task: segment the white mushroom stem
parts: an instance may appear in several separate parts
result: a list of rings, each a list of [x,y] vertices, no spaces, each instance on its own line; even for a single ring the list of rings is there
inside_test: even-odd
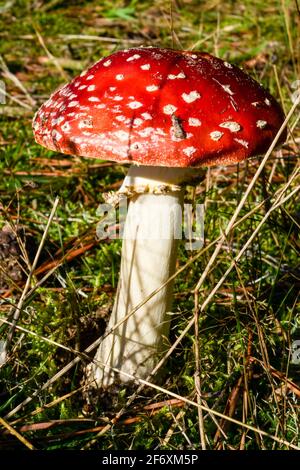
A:
[[[150,374],[157,362],[159,356],[167,348],[170,318],[167,313],[171,307],[172,295],[172,282],[169,283],[146,302],[145,299],[169,279],[175,271],[177,244],[182,232],[182,216],[183,190],[180,184],[195,174],[195,170],[175,168],[145,167],[131,167],[119,192],[132,195],[129,205],[124,229],[120,275],[114,307],[107,328],[108,332],[122,321],[122,323],[103,339],[96,354],[95,359],[98,363],[89,364],[88,377],[99,387],[106,388],[116,381],[127,382],[131,380],[121,372],[144,379]],[[119,369],[121,373],[117,374],[101,364]],[[141,307],[126,319],[130,312],[144,301]]]

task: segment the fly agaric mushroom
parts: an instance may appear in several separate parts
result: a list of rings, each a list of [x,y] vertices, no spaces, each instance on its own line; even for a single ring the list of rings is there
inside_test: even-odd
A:
[[[261,86],[238,68],[206,53],[168,50],[157,48],[136,48],[117,52],[101,60],[52,95],[37,113],[33,125],[36,141],[47,148],[63,153],[132,164],[119,192],[131,197],[125,225],[119,282],[114,306],[108,326],[109,331],[115,327],[114,331],[106,336],[100,345],[89,371],[97,386],[106,388],[115,381],[128,382],[131,376],[144,379],[149,375],[164,347],[163,338],[168,336],[169,322],[167,313],[171,306],[172,286],[170,282],[129,317],[128,314],[174,274],[177,243],[175,235],[181,227],[181,213],[175,209],[182,206],[184,185],[204,166],[233,164],[255,155],[265,152],[283,122],[283,112],[273,97]],[[164,228],[164,236],[157,236],[157,226]],[[117,378],[109,367],[121,370]],[[281,142],[286,137],[282,133]]]

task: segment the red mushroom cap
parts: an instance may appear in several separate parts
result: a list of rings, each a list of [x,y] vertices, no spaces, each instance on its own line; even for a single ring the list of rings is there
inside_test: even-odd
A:
[[[125,163],[174,167],[184,167],[235,163],[251,156],[265,152],[282,124],[284,115],[278,103],[263,87],[237,67],[205,53],[180,51],[156,48],[136,48],[117,52],[99,61],[86,71],[55,92],[36,114],[33,125],[36,141],[47,148],[68,154],[105,159]],[[286,137],[284,132],[281,137],[281,143]]]

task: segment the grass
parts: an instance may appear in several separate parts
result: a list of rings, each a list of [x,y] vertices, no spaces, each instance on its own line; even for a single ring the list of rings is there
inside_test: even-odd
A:
[[[46,150],[34,143],[31,128],[32,114],[56,87],[99,58],[119,48],[146,45],[205,50],[237,64],[270,89],[288,112],[296,95],[299,72],[299,16],[295,3],[287,0],[266,2],[246,0],[238,2],[173,1],[171,19],[169,2],[75,1],[17,1],[0,3],[0,46],[2,77],[8,95],[6,105],[0,105],[0,228],[9,225],[17,235],[21,254],[10,267],[0,258],[1,319],[8,319],[12,307],[18,304],[55,200],[59,195],[59,203],[38,262],[38,270],[31,283],[31,293],[25,300],[13,339],[10,360],[1,370],[1,415],[0,446],[4,449],[19,449],[32,445],[38,449],[201,449],[195,380],[195,346],[194,315],[198,310],[202,405],[233,419],[235,423],[203,411],[204,437],[208,449],[285,449],[299,445],[299,428],[300,365],[292,361],[292,343],[300,338],[299,281],[299,173],[299,109],[295,109],[289,124],[292,131],[282,149],[271,153],[244,204],[237,212],[236,225],[229,231],[228,226],[255,174],[262,158],[255,158],[237,166],[209,169],[205,182],[187,192],[187,201],[205,204],[205,247],[198,253],[186,251],[181,245],[176,279],[170,344],[178,342],[167,361],[167,378],[161,390],[147,387],[135,394],[124,387],[111,407],[108,399],[99,402],[91,416],[81,395],[82,360],[52,383],[50,379],[74,358],[73,348],[82,351],[102,333],[111,308],[117,283],[121,244],[119,240],[96,242],[97,208],[105,193],[117,188],[127,170],[122,166],[66,157]],[[204,271],[223,233],[223,244],[208,271]],[[7,429],[6,422],[27,439],[25,443]],[[1,339],[7,338],[8,326],[2,322]],[[107,425],[107,419],[120,418],[113,427]],[[247,242],[247,248],[237,262],[233,262]],[[33,397],[24,407],[16,408],[29,397]],[[258,428],[267,434],[259,434],[252,429]],[[287,200],[277,199],[280,191]],[[219,289],[210,294],[221,279]],[[230,264],[233,268],[223,277]],[[50,380],[51,386],[41,389]],[[56,268],[50,263],[60,261]]]

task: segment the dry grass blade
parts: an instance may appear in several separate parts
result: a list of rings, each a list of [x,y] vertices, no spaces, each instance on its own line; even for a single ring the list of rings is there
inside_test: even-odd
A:
[[[16,103],[23,108],[27,109],[28,110],[32,113],[32,106],[31,106],[12,95],[8,93],[5,89],[1,89],[1,93],[5,95],[7,97],[12,101]],[[6,110],[5,111],[6,106],[3,110],[3,114],[5,114]],[[7,110],[7,114],[9,114],[9,110]],[[19,112],[22,116],[22,112],[20,111]]]
[[[2,418],[0,416],[0,424],[9,431],[9,433],[16,437],[24,446],[31,450],[36,450],[34,446],[25,438],[8,423]]]
[[[291,183],[298,173],[297,169],[293,176],[290,180],[285,186],[285,188],[279,191],[279,195],[277,195],[276,204],[273,205],[265,216],[244,247],[236,257],[222,278],[201,307],[201,310],[204,310],[204,308],[212,298],[215,293],[222,284],[229,273],[233,268],[244,252],[250,244],[272,212],[274,210],[284,203],[298,191],[298,187],[293,190],[286,198],[282,198],[282,196]],[[190,329],[194,324],[194,318],[192,318],[177,340],[175,342],[166,354],[162,359],[157,365],[153,371],[151,375],[152,376],[156,373]],[[107,425],[107,428],[101,431],[101,435],[109,430],[111,425]],[[123,411],[122,409],[118,417],[122,415]],[[138,390],[138,394],[141,390],[141,385]],[[140,307],[138,306],[134,311]],[[202,405],[201,407],[203,410],[204,408]],[[151,376],[147,379],[150,380]],[[132,311],[128,316],[132,314]],[[177,272],[175,275],[179,274]],[[222,237],[225,238],[225,235]],[[128,402],[126,405],[128,406]],[[106,333],[109,334],[110,332]]]
[[[140,39],[119,39],[111,37],[103,36],[88,35],[80,34],[61,34],[60,33],[59,38],[66,40],[73,40],[92,41],[96,41],[115,44],[126,43],[134,45],[138,45],[141,44],[142,40]]]
[[[51,384],[65,373],[81,359],[78,357],[66,366],[57,374],[44,384],[43,389],[47,388]],[[184,336],[194,324],[194,317],[189,323],[172,347],[169,352],[158,365],[155,371],[158,369],[179,343]],[[31,396],[33,397],[28,397],[27,399],[8,414],[8,416],[12,416],[16,412],[32,400],[32,398],[40,392],[38,391]],[[184,267],[177,271],[177,273],[173,276],[175,277],[200,256],[199,252],[198,254],[189,261]],[[235,212],[235,217],[231,221],[229,225],[230,229],[234,228],[236,219],[242,204],[239,205],[239,210]],[[101,339],[93,343],[85,352],[88,353],[92,350],[97,347],[101,340]],[[212,297],[222,283],[219,282],[215,289],[214,289],[209,297],[206,302],[206,305],[210,301]],[[293,110],[297,107],[300,97],[292,108],[285,122],[285,125],[291,116]],[[254,234],[251,238],[252,240],[262,225],[270,214],[268,214],[263,220]],[[128,317],[136,311],[140,306],[137,306],[128,316]],[[266,161],[267,157],[271,152],[270,150],[266,155],[266,156],[262,163]],[[248,187],[248,189],[252,187],[256,179],[255,178],[252,180],[253,184]],[[158,289],[157,291],[153,292],[149,298],[157,293]],[[244,251],[242,251],[239,256],[235,260],[236,262]],[[278,207],[278,203],[277,206],[273,206],[272,209],[273,210]],[[280,204],[284,203],[286,199],[281,201],[280,200]],[[221,241],[223,237],[220,237],[217,241]],[[263,164],[261,164],[260,168],[263,169]],[[228,272],[232,269],[233,265],[231,266]],[[258,173],[256,173],[256,178],[258,177]],[[228,227],[227,232],[230,231]],[[246,197],[242,200],[245,201]],[[204,305],[200,308],[203,309]],[[291,193],[290,195],[287,197],[291,197]],[[146,301],[149,299],[145,299],[145,303]],[[120,325],[116,325],[117,328]],[[146,382],[147,386],[149,384]],[[106,333],[109,334],[110,332]],[[221,243],[220,246],[221,249]]]
[[[153,374],[157,371],[169,356],[179,343],[189,330],[194,324],[194,319],[193,317],[180,336],[173,345],[163,359],[162,359],[153,372]],[[48,381],[42,388],[43,389],[47,388],[48,386],[60,377],[81,359],[77,357],[57,374]],[[34,396],[38,395],[39,390],[19,405],[6,416],[11,416],[18,411],[24,406],[31,401]],[[95,348],[101,342],[101,338],[98,340],[89,347],[85,352],[89,352]],[[212,413],[218,416],[223,416],[225,419],[232,420],[228,417],[224,417],[224,416],[213,411],[208,408],[201,406],[202,409],[208,410]],[[140,389],[145,385],[156,387],[149,383],[150,382],[142,381],[142,386],[140,386],[137,393],[139,393]],[[109,424],[101,431],[101,435],[106,432],[112,426]],[[286,441],[276,438],[275,440],[278,442],[284,442],[286,445]],[[122,411],[117,415],[116,420],[121,416],[124,410],[120,410]],[[254,429],[245,424],[239,423],[249,429]],[[261,433],[261,435],[269,435],[267,434]],[[194,258],[196,259],[199,255],[199,254]],[[166,389],[164,393],[168,393]],[[191,263],[191,259],[190,261],[187,265]],[[233,422],[239,422],[234,420],[233,420]],[[286,198],[282,201],[285,202]],[[186,267],[186,264],[182,269]],[[177,399],[179,397],[175,395]],[[263,219],[262,224],[265,220]]]
[[[12,106],[7,105],[3,107],[0,107],[0,116],[3,116],[17,118],[15,117],[22,118],[31,118],[33,114],[31,108],[27,107],[25,103],[19,102],[23,104],[21,106],[24,105],[21,109],[20,106]],[[16,98],[12,97],[7,93],[3,93],[7,96],[13,101],[17,101]],[[2,146],[3,145],[5,143],[1,142]]]
[[[83,386],[66,394],[40,407],[38,407],[33,411],[29,413],[29,414],[17,419],[10,424],[14,425],[21,422],[27,417],[32,417],[37,415],[48,409],[49,409],[66,400],[72,397],[83,390]]]
[[[300,186],[297,186],[287,197],[283,198],[279,195],[274,204],[265,215],[245,244],[238,254],[234,259],[224,274],[202,304],[201,307],[202,312],[210,302],[215,294],[219,289],[229,274],[235,266],[235,265],[240,259],[245,252],[251,244],[263,225],[270,216],[272,212],[282,205],[289,199],[299,192]]]
[[[172,397],[176,398],[196,408],[202,407],[202,411],[203,410],[213,414],[214,415],[224,419],[241,427],[252,431],[259,434],[260,436],[264,436],[269,438],[281,444],[296,450],[300,450],[300,447],[297,446],[289,442],[284,439],[278,437],[261,430],[256,427],[240,421],[203,405],[199,405],[199,404],[185,397],[179,395],[164,388],[152,383],[145,380],[139,379],[131,375],[117,369],[109,367],[112,370],[129,378],[137,380],[139,383],[154,389]],[[114,418],[111,424],[106,426],[96,437],[93,441],[89,442],[86,446],[83,447],[84,450],[89,449],[96,442],[98,437],[102,436],[109,429],[105,429],[109,426],[116,423],[116,418]],[[108,367],[104,364],[100,364],[97,360],[97,363],[103,367]]]
[[[94,246],[95,246],[97,242],[98,241],[94,240],[93,241],[89,243],[78,248],[68,250],[60,259],[55,260],[51,262],[48,262],[39,267],[35,272],[35,275],[39,275],[43,273],[54,269],[55,270],[65,262],[70,261],[83,254]]]
[[[118,369],[109,367],[110,369],[119,374],[123,374],[132,380],[133,379],[137,380],[141,384],[140,387],[147,386],[163,393],[170,396],[183,403],[185,403],[197,408],[201,407],[201,409],[231,422],[239,425],[247,429],[255,432],[272,439],[279,443],[283,444],[294,449],[300,450],[300,448],[290,443],[285,440],[272,435],[255,427],[239,421],[231,417],[218,412],[208,407],[197,403],[187,398],[167,390],[164,388],[154,384],[145,380],[139,379]],[[119,421],[120,415],[120,411],[116,417],[112,419],[111,423],[103,427],[100,432],[99,436],[105,434],[111,426]],[[103,367],[108,367],[107,365],[101,364],[93,359],[97,364]],[[36,393],[31,396],[29,401],[31,401],[33,397],[39,393]],[[6,418],[10,417],[13,413],[9,412]],[[90,442],[86,447],[87,449],[93,444]],[[194,319],[193,317],[192,322],[190,328],[194,323]],[[17,412],[21,408],[19,405]],[[17,411],[13,410],[14,414]],[[65,350],[66,348],[64,345],[63,347]],[[69,347],[70,351],[73,350]],[[40,393],[40,390],[36,391]]]
[[[59,201],[58,196],[55,201],[46,226],[39,246],[34,259],[31,269],[29,273],[21,296],[15,309],[12,321],[12,324],[8,333],[5,346],[5,352],[7,355],[13,336],[14,330],[22,310],[25,299],[30,287],[34,271],[36,267],[48,233],[51,224],[57,208]],[[5,357],[4,363],[6,359]]]
[[[243,2],[180,2],[97,1],[65,2],[58,0],[27,2],[5,0],[0,8],[0,87],[4,88],[0,105],[0,151],[3,155],[0,166],[0,327],[2,341],[13,324],[10,320],[21,296],[52,207],[51,195],[60,193],[61,204],[53,222],[21,309],[7,363],[0,370],[1,417],[38,449],[137,449],[181,449],[222,448],[227,450],[289,449],[299,445],[299,388],[294,348],[299,336],[297,310],[299,302],[299,215],[298,207],[300,156],[300,107],[291,112],[300,96],[299,66],[300,22],[299,0],[273,0],[258,5],[250,0]],[[171,314],[171,339],[168,350],[145,381],[94,393],[83,386],[82,371],[100,342],[117,284],[121,242],[112,237],[110,229],[119,234],[119,227],[107,222],[107,238],[100,241],[94,236],[97,219],[96,205],[111,201],[102,193],[118,190],[126,170],[122,165],[60,155],[38,145],[33,139],[31,121],[35,103],[42,104],[61,83],[74,77],[95,61],[119,50],[139,45],[205,51],[241,68],[269,90],[285,113],[293,113],[288,124],[288,137],[282,146],[270,154],[251,158],[237,165],[210,167],[204,181],[193,191],[189,187],[184,198],[188,203],[205,205],[205,248],[198,252],[188,250],[183,241],[179,243],[178,271],[167,282],[175,281],[174,309]],[[28,449],[8,429],[0,423],[0,449]],[[161,368],[167,369],[167,378],[160,391],[153,386]],[[14,231],[8,244],[1,232],[6,225],[21,231],[19,241]],[[259,135],[266,136],[272,131],[267,118],[267,128]],[[147,299],[128,313],[133,316]],[[83,400],[88,394],[92,400],[85,405]],[[178,399],[168,394],[168,390],[178,395]],[[53,119],[53,127],[62,125]],[[240,136],[248,130],[242,126]]]
[[[78,176],[84,174],[79,170],[81,169],[73,169],[70,171],[58,171],[60,170],[52,171],[47,170],[27,171],[19,171],[13,172],[10,170],[5,170],[4,173],[5,175],[24,176],[36,177],[39,176],[50,178],[68,178],[72,177],[76,174]]]
[[[207,276],[217,257],[224,243],[226,238],[229,234],[239,214],[245,203],[257,180],[264,168],[267,161],[275,147],[282,133],[300,102],[300,97],[299,95],[293,104],[284,122],[278,132],[260,164],[246,191],[243,196],[240,202],[227,226],[222,237],[215,250],[208,262],[205,270],[199,280],[195,288],[195,291],[199,290]]]
[[[12,322],[5,319],[1,318],[0,323],[3,323],[15,328],[17,330],[35,337],[52,345],[58,347],[74,354],[80,354],[80,352],[73,349],[69,347],[62,345],[62,344],[48,338],[44,336],[42,336],[33,331],[29,330],[28,329],[17,325]],[[21,311],[22,313],[22,309],[20,309]]]
[[[32,401],[33,398],[37,396],[41,391],[46,389],[65,374],[81,360],[79,356],[75,358],[52,377],[39,389],[9,412],[6,416],[7,419],[12,416]],[[169,350],[159,362],[152,372],[151,376],[153,376],[162,366],[194,324],[194,316],[192,318]],[[177,275],[185,270],[192,264],[204,253],[217,243],[221,239],[219,238],[208,245],[193,257],[166,282],[171,282]],[[234,228],[256,212],[264,203],[263,201],[256,206],[238,221],[236,223],[233,227]],[[122,408],[118,414],[118,417],[122,416],[126,407],[130,405],[134,399],[143,388],[145,386],[141,385],[133,395],[129,399],[124,408]],[[89,353],[97,347],[105,336],[104,334],[103,336],[92,343],[89,347],[85,349],[84,353]],[[41,283],[53,274],[57,267],[56,265],[52,270],[47,273],[41,281]],[[128,314],[128,318],[140,307],[138,306]],[[152,296],[156,294],[156,290],[144,301],[146,302]],[[28,296],[32,294],[37,286],[35,286],[28,294]],[[113,330],[106,332],[108,336]],[[160,289],[164,287],[164,285],[159,287]],[[114,327],[117,328],[119,324]],[[157,292],[159,292],[158,288]]]
[[[274,377],[278,379],[283,382],[286,387],[287,388],[293,393],[300,398],[300,387],[290,379],[282,372],[275,369],[274,367],[270,366],[269,369],[269,373]],[[251,355],[250,361],[253,362],[259,363],[263,368],[265,368],[264,363],[258,359],[252,356]]]
[[[22,432],[41,431],[47,430],[60,426],[68,426],[74,424],[90,423],[94,423],[94,419],[78,418],[72,418],[70,419],[61,419],[53,420],[45,422],[39,422],[28,424],[21,425],[18,429],[18,432]],[[6,432],[3,433],[6,434]]]
[[[172,400],[166,400],[162,402],[144,406],[139,412],[141,415],[129,417],[118,422],[118,426],[124,426],[139,423],[145,420],[145,417],[151,417],[160,412],[162,408],[169,407],[168,414],[170,414],[173,407],[177,408],[186,405],[182,400],[170,399]],[[47,422],[40,422],[29,424],[24,424],[19,427],[18,432],[34,432],[48,430],[57,427],[87,423],[94,423],[95,419],[78,418],[72,419],[54,420]],[[98,432],[104,429],[105,425],[98,426],[77,431],[72,431],[65,434],[53,435],[52,438],[68,439],[75,436]]]
[[[55,66],[61,75],[63,79],[63,80],[68,81],[69,77],[68,76],[62,67],[57,59],[51,54],[46,45],[42,36],[38,30],[36,29],[35,28],[35,32],[39,42],[42,47],[47,55],[50,61],[52,61]]]
[[[224,413],[226,416],[233,417],[235,413],[240,396],[244,379],[243,374],[238,380],[232,389],[228,398],[225,408]],[[221,432],[219,428],[215,435],[214,440],[217,450],[221,450],[223,448],[221,440]],[[223,432],[226,432],[230,423],[226,419],[221,419],[220,426]]]
[[[180,410],[174,418],[174,421],[168,430],[164,438],[161,443],[161,446],[164,447],[168,445],[178,425],[178,422],[179,420],[184,418],[186,412],[184,411],[186,410]]]
[[[0,54],[0,67],[2,68],[3,74],[4,76],[10,80],[23,92],[31,106],[34,107],[36,104],[35,100],[32,98],[24,86],[20,81],[17,76],[12,73],[11,72],[8,67],[2,56]]]
[[[201,346],[199,335],[199,310],[198,306],[199,304],[198,297],[198,293],[195,293],[195,299],[194,303],[195,307],[194,318],[195,324],[194,329],[195,327],[195,340],[194,344],[195,352],[195,372],[194,377],[197,400],[197,402],[200,406],[202,403],[201,396],[201,359],[200,344]],[[202,450],[206,450],[206,442],[205,429],[204,425],[202,408],[200,407],[198,409],[198,416],[199,430],[201,446]]]

